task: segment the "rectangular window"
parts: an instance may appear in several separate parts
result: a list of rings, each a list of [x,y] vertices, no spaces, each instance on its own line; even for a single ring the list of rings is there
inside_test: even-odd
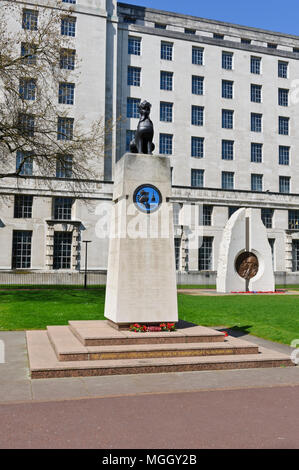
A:
[[[31,267],[31,253],[32,235],[32,231],[27,231],[13,230],[12,253],[12,269],[16,269],[29,268]]]
[[[262,192],[263,190],[263,175],[259,174],[251,174],[251,190],[253,191]]]
[[[231,190],[234,189],[234,173],[232,172],[222,172],[222,189],[227,189]]]
[[[267,46],[268,48],[273,49],[277,49],[277,44],[272,43],[268,43]]]
[[[222,98],[228,99],[232,99],[233,97],[233,83],[232,81],[222,80]]]
[[[72,240],[72,232],[54,232],[53,260],[53,269],[70,269],[71,267]]]
[[[213,33],[213,37],[216,39],[224,40],[222,39],[224,39],[224,35],[222,34],[217,33]]]
[[[199,248],[198,255],[198,268],[200,271],[203,270],[212,270],[213,241],[213,237],[203,237],[201,247]]]
[[[252,56],[251,59],[251,73],[256,74],[261,74],[261,58]]]
[[[173,152],[173,135],[167,134],[160,134],[159,143],[159,150],[160,154],[162,154],[171,155]]]
[[[234,158],[234,141],[228,140],[222,140],[222,159],[225,160],[233,160]]]
[[[279,134],[282,135],[289,135],[289,119],[288,117],[284,117],[280,116],[279,119]]]
[[[289,165],[290,159],[290,147],[284,146],[279,146],[279,164],[282,165]]]
[[[155,28],[158,29],[162,29],[166,30],[167,29],[167,25],[165,24],[159,23],[155,23]]]
[[[287,89],[278,89],[278,103],[280,106],[284,106],[286,107],[288,106],[289,96],[289,90]]]
[[[222,128],[229,129],[233,129],[233,119],[234,111],[230,110],[222,110]]]
[[[241,38],[241,44],[251,44],[251,40],[246,38]]]
[[[192,76],[192,94],[201,95],[203,95],[203,87],[204,77],[196,76]]]
[[[70,17],[63,17],[61,20],[61,35],[73,37],[75,37],[76,31],[76,18]]]
[[[290,177],[284,176],[280,176],[279,179],[279,192],[282,193],[290,193]]]
[[[38,11],[34,10],[27,9],[23,9],[22,20],[22,28],[26,30],[36,31],[37,30],[38,20]]]
[[[260,103],[262,102],[262,86],[260,85],[251,84],[251,102]]]
[[[191,186],[194,187],[198,187],[202,188],[204,185],[204,170],[198,169],[191,169]]]
[[[187,28],[185,28],[185,34],[190,34],[192,35],[196,34],[196,30]]]
[[[212,224],[212,220],[213,206],[209,205],[203,205],[202,208],[202,210],[200,210],[200,220],[199,225],[206,226],[211,226]]]
[[[172,122],[173,118],[173,103],[163,102],[161,102],[160,105],[160,121],[167,122]]]
[[[165,60],[172,61],[173,53],[173,44],[168,42],[161,42],[161,59]]]
[[[262,114],[251,113],[251,131],[254,132],[262,132]]]
[[[55,197],[54,200],[54,220],[71,220],[72,218],[72,212],[73,200],[72,198],[64,197]]]
[[[73,118],[59,117],[58,116],[57,133],[57,139],[60,140],[72,140],[73,138],[73,132],[74,120]]]
[[[123,22],[126,24],[135,24],[136,22],[136,18],[134,17],[128,16],[124,16],[123,18]]]
[[[75,85],[74,83],[70,83],[64,82],[66,83],[60,83],[59,86],[59,100],[58,100],[60,104],[64,104],[73,105],[74,103],[74,93]]]
[[[280,61],[278,61],[278,77],[283,78],[288,78],[288,62]]]
[[[130,151],[130,144],[133,139],[134,139],[135,135],[135,131],[133,130],[127,130],[126,133],[126,151]]]
[[[31,78],[27,79],[21,78],[19,82],[19,94],[21,99],[23,100],[27,100],[34,101],[36,97],[36,80]]]
[[[203,158],[204,156],[204,138],[198,137],[191,137],[191,156],[194,157],[199,158]]]
[[[56,177],[59,178],[72,178],[72,168],[73,160],[72,155],[60,155],[56,161]]]
[[[22,63],[28,65],[35,65],[36,63],[37,56],[36,55],[36,45],[22,42],[21,45],[21,51]]]
[[[292,245],[292,268],[293,272],[295,272],[299,271],[299,240],[293,240]]]
[[[233,53],[227,52],[222,52],[222,68],[228,70],[232,70],[233,68]]]
[[[251,162],[258,163],[262,163],[263,157],[263,144],[259,143],[251,143]]]
[[[178,271],[180,268],[180,254],[181,240],[180,238],[176,238],[174,239],[175,253],[175,258],[176,270]]]
[[[140,86],[141,78],[141,68],[128,66],[127,80],[127,84],[130,86]]]
[[[139,105],[141,100],[136,98],[127,98],[127,117],[130,118],[139,118],[139,110],[138,112]]]
[[[266,228],[271,229],[273,228],[273,220],[274,210],[270,208],[262,208],[261,211],[261,215],[262,221],[264,224]]]
[[[192,49],[192,64],[199,65],[203,65],[203,57],[204,49],[202,48],[197,47],[193,46]]]
[[[75,4],[76,4],[76,0],[62,0],[62,2],[66,3]]]
[[[160,76],[160,89],[163,90],[172,91],[173,89],[173,72],[161,71]]]
[[[299,230],[299,210],[289,210],[288,213],[288,226],[289,230]]]
[[[192,125],[201,126],[203,126],[204,114],[204,108],[200,106],[196,106],[194,105],[192,106],[191,119]]]
[[[17,151],[16,156],[16,171],[17,171],[21,168],[19,174],[23,176],[32,176],[33,172],[33,161],[32,154],[31,152]]]
[[[30,114],[20,113],[18,115],[18,124],[19,132],[27,136],[34,136],[35,126],[35,120],[34,116]]]
[[[75,59],[76,51],[72,49],[61,49],[60,52],[60,69],[70,70],[74,70],[75,68]]]
[[[32,216],[33,196],[27,195],[15,195],[14,202],[14,218],[32,218]]]
[[[129,37],[128,42],[128,54],[141,56],[141,38],[133,37]]]

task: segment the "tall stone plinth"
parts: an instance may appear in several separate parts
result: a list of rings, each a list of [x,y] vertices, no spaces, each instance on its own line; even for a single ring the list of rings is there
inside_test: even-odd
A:
[[[105,308],[105,318],[120,326],[134,323],[153,324],[164,322],[178,322],[176,281],[172,205],[169,201],[171,194],[171,179],[170,162],[168,157],[126,153],[116,164],[115,172],[112,215],[111,220]],[[145,201],[149,195],[149,202]]]
[[[263,292],[275,291],[275,282],[271,249],[267,236],[267,231],[262,221],[259,209],[249,209],[241,208],[232,215],[227,224],[224,230],[220,248],[217,275],[217,292],[225,293],[245,291],[254,292],[256,291]]]

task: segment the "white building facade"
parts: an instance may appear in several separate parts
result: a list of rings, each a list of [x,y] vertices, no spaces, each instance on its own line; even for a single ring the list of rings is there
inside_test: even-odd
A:
[[[117,124],[107,144],[110,150],[96,165],[95,178],[87,182],[73,194],[68,181],[55,175],[42,175],[53,180],[51,189],[42,184],[41,175],[33,173],[18,183],[13,179],[0,181],[1,203],[0,243],[6,248],[0,252],[0,275],[23,270],[49,274],[78,272],[85,267],[83,240],[89,240],[88,269],[105,273],[107,265],[108,239],[98,237],[95,228],[99,220],[99,214],[111,207],[114,164],[127,151],[138,122],[137,104],[145,99],[152,103],[151,117],[155,130],[155,152],[170,156],[172,169],[172,200],[175,205],[175,239],[178,279],[180,283],[214,284],[223,229],[232,212],[239,207],[260,208],[272,250],[277,283],[297,283],[299,278],[299,131],[297,124],[299,117],[299,37],[119,3],[109,0],[69,0],[73,7],[76,24],[73,46],[81,62],[74,103],[69,110],[70,116],[84,115],[87,124],[97,117],[115,120]],[[31,9],[30,5],[20,2],[20,9]],[[193,212],[192,222],[185,214]],[[35,2],[39,9],[43,2]]]

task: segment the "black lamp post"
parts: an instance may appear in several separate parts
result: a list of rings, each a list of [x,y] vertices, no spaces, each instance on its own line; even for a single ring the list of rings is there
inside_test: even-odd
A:
[[[85,240],[82,242],[85,243],[85,264],[84,281],[84,288],[87,288],[87,249],[88,243],[91,243],[91,241]]]

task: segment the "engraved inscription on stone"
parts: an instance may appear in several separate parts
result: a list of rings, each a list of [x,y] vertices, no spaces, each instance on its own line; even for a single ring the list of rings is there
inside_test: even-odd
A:
[[[247,280],[249,280],[256,276],[256,273],[257,275],[259,269],[259,265],[257,257],[253,253],[249,252],[244,252],[238,256],[235,266],[236,266],[236,270],[241,277]]]

